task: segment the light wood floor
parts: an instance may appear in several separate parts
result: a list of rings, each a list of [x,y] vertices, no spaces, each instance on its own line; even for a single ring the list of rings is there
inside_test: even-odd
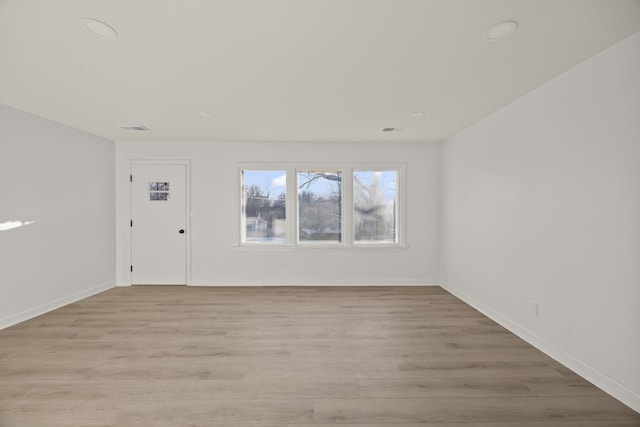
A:
[[[314,427],[469,426],[639,426],[640,416],[440,288],[436,287],[292,287],[242,288],[130,287],[113,289],[4,330],[0,332],[0,427],[108,426]]]

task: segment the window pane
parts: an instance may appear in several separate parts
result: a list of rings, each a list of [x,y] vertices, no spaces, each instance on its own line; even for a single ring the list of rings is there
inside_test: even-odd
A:
[[[396,228],[397,230],[396,214],[397,192],[397,171],[354,171],[353,181],[354,199],[354,242],[397,242]]]
[[[243,203],[242,210],[244,229],[243,242],[258,242],[285,243],[286,239],[286,171],[282,170],[275,171],[243,170],[242,175],[242,181]]]
[[[298,217],[299,221],[298,238],[299,242],[342,242],[342,173],[338,171],[306,171],[298,173]]]

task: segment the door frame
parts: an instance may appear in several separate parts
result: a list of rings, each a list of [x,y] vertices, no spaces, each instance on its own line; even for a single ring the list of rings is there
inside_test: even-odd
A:
[[[185,166],[185,222],[187,231],[186,240],[186,257],[185,261],[186,275],[186,286],[191,286],[191,167],[191,161],[187,159],[130,159],[128,162],[128,172],[131,177],[134,165],[181,165]],[[130,264],[132,265],[133,250],[132,249],[133,243],[132,228],[129,223],[133,217],[133,186],[131,181],[129,181],[128,189],[129,193],[129,208],[128,213],[129,217],[127,221],[129,230],[128,236],[129,240],[127,247],[129,252],[128,259]],[[132,272],[129,270],[128,279],[129,285],[133,285],[132,276]]]

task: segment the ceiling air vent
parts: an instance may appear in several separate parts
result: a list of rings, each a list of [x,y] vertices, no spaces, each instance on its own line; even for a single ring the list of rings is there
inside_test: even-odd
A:
[[[144,131],[149,131],[151,130],[146,127],[141,125],[120,125],[119,128],[126,131],[141,131],[146,132]]]

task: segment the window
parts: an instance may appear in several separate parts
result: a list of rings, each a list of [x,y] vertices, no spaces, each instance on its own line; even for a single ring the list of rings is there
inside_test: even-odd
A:
[[[169,200],[169,182],[149,182],[150,201],[165,201]]]
[[[264,243],[284,243],[286,236],[286,170],[242,170],[242,206],[243,242]]]
[[[298,242],[342,242],[342,171],[304,171],[298,173]]]
[[[397,195],[396,189],[397,183],[397,171],[393,170],[383,171],[353,171],[353,194],[354,242],[384,242],[393,243],[397,242],[397,225],[396,221]]]
[[[240,165],[240,246],[317,247],[346,248],[379,247],[403,247],[405,234],[403,186],[405,173],[404,164],[267,164],[256,163]]]

